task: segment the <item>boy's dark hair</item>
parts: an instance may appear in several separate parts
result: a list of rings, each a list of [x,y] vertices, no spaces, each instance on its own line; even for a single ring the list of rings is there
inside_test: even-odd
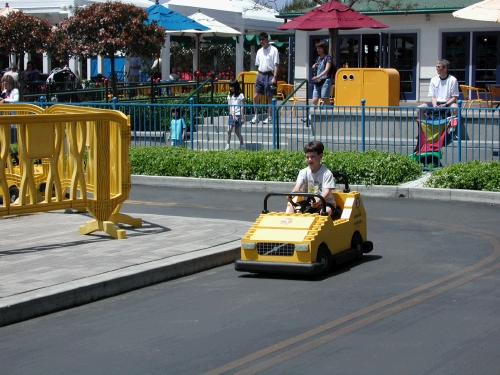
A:
[[[262,32],[258,34],[258,38],[265,38],[267,41],[268,37],[268,34],[266,32]]]
[[[307,143],[304,148],[304,153],[311,152],[317,152],[318,156],[319,155],[323,154],[324,150],[324,146],[322,142],[318,141],[312,141],[308,143]]]
[[[240,95],[241,91],[240,84],[238,80],[232,80],[234,81],[230,81],[229,86],[234,88],[233,96],[237,97],[238,96]]]

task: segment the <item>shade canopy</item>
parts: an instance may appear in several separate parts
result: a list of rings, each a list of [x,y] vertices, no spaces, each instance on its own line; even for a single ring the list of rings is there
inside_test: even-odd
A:
[[[237,36],[242,34],[239,31],[228,26],[218,21],[213,18],[206,15],[201,12],[197,12],[189,16],[190,19],[195,21],[203,26],[207,28],[207,30],[201,31],[200,30],[192,29],[174,32],[166,32],[171,35],[201,37],[208,36]]]
[[[228,26],[206,15],[201,12],[197,12],[189,16],[189,18],[208,28],[208,30],[203,31],[192,29],[180,31],[167,31],[167,34],[175,36],[190,36],[196,38],[196,45],[195,52],[193,55],[193,72],[197,71],[200,66],[200,43],[203,37],[229,37],[242,35],[239,31]]]
[[[210,29],[190,18],[180,14],[157,3],[146,9],[148,16],[148,23],[154,22],[158,25],[161,26],[167,30],[189,30],[206,31]]]
[[[311,31],[325,29],[333,29],[344,30],[364,28],[386,28],[388,26],[368,16],[362,14],[356,11],[351,8],[336,1],[329,1],[286,23],[278,27],[279,30],[289,30],[294,29],[298,30]]]
[[[0,16],[6,16],[11,13],[15,12],[19,12],[19,9],[9,7],[8,3],[6,3],[4,8],[0,9]]]
[[[226,15],[220,13],[233,13],[232,21],[231,25],[234,26],[243,19],[253,19],[257,20],[261,23],[264,21],[275,23],[276,27],[281,21],[275,17],[280,13],[275,10],[260,3],[252,0],[211,0],[203,2],[199,0],[161,0],[160,2],[168,4],[168,8],[177,7],[182,7],[182,13],[186,15],[185,10],[190,7],[192,8],[199,9],[205,13],[216,17],[223,22],[228,23]],[[244,22],[244,27],[246,28],[253,23]],[[219,15],[215,16],[212,10],[217,12]],[[191,11],[186,14],[192,13]]]
[[[453,16],[459,18],[482,21],[499,22],[500,18],[500,0],[484,0],[454,12],[453,11]]]

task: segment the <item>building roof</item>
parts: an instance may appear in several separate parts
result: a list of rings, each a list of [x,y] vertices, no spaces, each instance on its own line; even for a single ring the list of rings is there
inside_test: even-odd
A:
[[[356,3],[351,7],[355,10],[363,14],[370,15],[397,15],[430,13],[450,13],[478,2],[478,0],[442,0],[438,1],[434,0],[420,0],[416,1],[406,0],[402,0],[399,9],[383,8],[377,8],[375,3],[364,1]],[[303,9],[305,10],[287,13],[280,13],[276,18],[289,19],[297,17],[311,9]],[[344,1],[340,1],[338,2],[345,3]]]

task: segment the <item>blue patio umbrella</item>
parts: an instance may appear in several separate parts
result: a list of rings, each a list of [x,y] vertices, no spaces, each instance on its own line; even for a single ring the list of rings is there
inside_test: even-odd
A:
[[[210,29],[203,25],[188,17],[182,15],[158,3],[158,0],[156,0],[156,3],[148,8],[146,10],[148,14],[148,23],[152,22],[156,22],[157,25],[161,26],[167,30],[177,31],[186,30],[193,30],[206,31]]]

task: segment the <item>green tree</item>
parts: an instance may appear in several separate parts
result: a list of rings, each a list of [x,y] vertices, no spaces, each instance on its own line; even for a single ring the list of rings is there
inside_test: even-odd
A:
[[[16,55],[18,59],[25,53],[38,53],[46,51],[52,27],[48,21],[20,12],[12,12],[5,16],[0,16],[0,53],[8,55],[12,53]]]
[[[60,23],[54,37],[52,45],[52,52],[64,56],[71,56],[87,58],[100,55],[109,57],[111,65],[111,74],[113,95],[117,97],[117,91],[114,56],[119,52],[127,54],[135,53],[144,58],[150,58],[155,53],[159,52],[165,41],[165,29],[153,23],[148,25],[144,24],[148,17],[146,10],[133,5],[108,1],[104,3],[94,3],[85,7],[76,8],[73,16]]]

